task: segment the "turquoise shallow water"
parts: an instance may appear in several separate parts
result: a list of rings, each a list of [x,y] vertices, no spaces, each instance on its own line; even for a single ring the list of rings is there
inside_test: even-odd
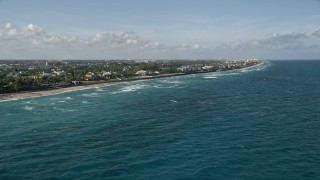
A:
[[[320,61],[266,61],[257,66],[240,70],[166,78],[135,82],[108,87],[71,92],[62,94],[0,103],[0,179],[175,179],[317,179],[320,175],[320,80]]]

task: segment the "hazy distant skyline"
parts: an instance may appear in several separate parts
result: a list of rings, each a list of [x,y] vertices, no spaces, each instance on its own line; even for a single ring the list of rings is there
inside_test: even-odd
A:
[[[186,0],[182,1],[174,0],[116,0],[112,1],[66,0],[45,1],[41,0],[1,0],[0,5],[0,59],[114,59],[122,59],[153,58],[180,59],[237,58],[284,59],[320,59],[320,0],[272,0],[268,1],[246,0]]]

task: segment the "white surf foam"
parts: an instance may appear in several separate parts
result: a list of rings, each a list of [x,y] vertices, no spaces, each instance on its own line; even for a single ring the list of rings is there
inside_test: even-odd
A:
[[[257,71],[261,71],[266,69],[266,68],[271,66],[271,63],[268,61],[262,61],[261,63],[254,66],[249,67],[245,68],[239,70],[239,72],[245,73],[246,72]]]
[[[161,83],[170,84],[181,84],[185,83],[182,81],[174,80],[164,79],[166,80],[162,80],[158,81]]]
[[[148,87],[148,85],[140,84],[136,84],[134,85],[130,85],[120,89],[121,92],[130,92],[139,90],[144,89],[147,87]]]
[[[31,104],[35,101],[24,101],[25,104]]]
[[[97,97],[100,95],[97,93],[89,93],[87,94],[81,94],[81,96],[88,97]]]
[[[210,79],[214,79],[220,77],[225,76],[228,74],[218,72],[214,72],[203,76],[203,78]]]
[[[178,85],[168,86],[163,85],[159,84],[161,85],[156,85],[153,87],[158,88],[167,88],[168,89],[178,87]]]
[[[34,107],[28,106],[24,106],[23,109],[26,110],[31,111],[35,109]]]
[[[73,99],[71,97],[67,97],[64,99],[68,100]]]
[[[216,76],[205,76],[202,78],[209,79],[216,79],[218,77]]]
[[[14,98],[6,100],[0,100],[0,102],[14,101],[18,100],[20,99]],[[23,98],[22,97],[22,99],[23,99]]]
[[[96,89],[97,92],[103,92],[104,90],[98,87]]]
[[[228,73],[230,74],[226,74],[229,75],[237,75],[241,73]]]
[[[58,111],[65,112],[75,112],[78,110],[64,108],[54,107],[52,107],[53,109]]]
[[[242,73],[245,73],[253,71],[259,71],[263,70],[268,67],[270,66],[270,62],[266,61],[263,61],[263,62],[257,65],[248,67],[246,68],[233,70],[229,71],[217,72],[213,72],[209,74],[204,75],[203,79],[204,78],[209,79],[213,79],[224,76],[229,76],[238,75]]]

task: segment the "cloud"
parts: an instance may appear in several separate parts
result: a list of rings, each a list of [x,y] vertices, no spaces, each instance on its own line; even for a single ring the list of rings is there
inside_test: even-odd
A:
[[[300,40],[307,37],[304,33],[290,33],[286,34],[273,34],[272,36],[258,41],[259,46],[260,45],[272,47],[281,47],[295,43]]]
[[[135,48],[142,48],[146,46],[149,46],[150,42],[139,37],[139,35],[133,32],[126,32],[119,34],[107,32],[105,33],[98,33],[94,35],[94,36],[90,38],[91,40],[91,45],[99,46],[102,48],[130,48],[128,47]]]
[[[283,33],[281,34],[277,33],[258,39],[253,39],[245,41],[241,40],[234,41],[229,43],[224,43],[217,46],[210,51],[214,52],[217,55],[223,57],[239,58],[242,57],[244,58],[249,57],[254,57],[266,59],[282,59],[295,58],[293,59],[302,58],[318,58],[320,54],[320,43],[314,39],[311,35],[304,33],[290,32],[292,33]]]
[[[310,34],[302,32],[277,33],[257,39],[245,40],[241,39],[230,42],[226,42],[210,47],[205,47],[198,43],[188,44],[184,43],[176,44],[167,44],[162,42],[145,39],[135,32],[99,32],[80,37],[72,34],[64,34],[52,32],[34,24],[30,24],[20,27],[14,25],[10,23],[6,23],[0,29],[0,59],[8,58],[21,59],[29,59],[34,58],[39,59],[43,58],[62,59],[119,59],[152,58],[185,59],[218,58],[249,58],[253,57],[260,58],[287,58],[301,56],[307,56],[311,58],[320,57],[320,43],[316,37],[320,37],[320,29]],[[214,41],[213,44],[218,44]]]
[[[13,25],[10,23],[6,23],[4,27],[6,28],[4,29],[9,29],[13,28]]]
[[[228,45],[223,45],[225,46],[229,46],[230,49],[234,50],[261,49],[286,49],[291,47],[295,47],[296,45],[300,45],[304,40],[308,38],[308,36],[304,33],[289,33],[285,34],[273,34],[264,38],[245,41],[238,40]]]
[[[94,58],[108,59],[111,58],[184,58],[190,57],[202,51],[201,44],[188,45],[190,44],[173,45],[169,45],[161,43],[158,41],[152,41],[144,39],[134,32],[124,32],[120,33],[110,32],[102,32],[91,35],[79,37],[74,35],[66,34],[59,34],[45,30],[39,26],[32,24],[28,24],[21,27],[16,27],[10,23],[6,23],[0,31],[0,53],[3,55],[0,58],[23,58],[21,59],[35,58]]]
[[[313,32],[312,35],[312,36],[319,37],[320,37],[320,29],[318,30]]]
[[[7,33],[7,35],[12,36],[18,35],[17,34],[17,30],[15,29],[10,29]]]

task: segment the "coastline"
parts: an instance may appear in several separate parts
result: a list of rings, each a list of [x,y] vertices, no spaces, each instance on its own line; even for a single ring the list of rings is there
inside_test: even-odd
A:
[[[120,84],[123,83],[125,83],[125,81],[121,82],[115,82],[95,84],[83,86],[74,86],[63,88],[55,89],[45,90],[30,92],[21,92],[5,94],[0,94],[0,102],[15,100],[18,100],[28,98],[39,97],[44,96],[48,96],[58,94],[75,91],[89,89],[93,88],[102,87]]]
[[[64,93],[75,91],[90,89],[95,88],[111,86],[115,85],[128,83],[136,81],[146,80],[153,79],[178,76],[185,75],[189,75],[185,73],[175,73],[173,74],[167,74],[155,76],[147,76],[139,78],[129,80],[125,80],[116,82],[105,82],[87,85],[83,85],[73,86],[63,88],[53,89],[44,90],[34,91],[21,92],[4,94],[0,94],[0,102],[16,100],[19,100],[29,98],[37,97],[54,95]]]
[[[0,94],[0,103],[2,102],[15,100],[19,100],[29,98],[39,97],[46,96],[54,95],[64,93],[75,91],[90,89],[95,88],[111,86],[121,84],[130,83],[130,82],[146,80],[162,78],[178,76],[195,74],[210,73],[214,73],[214,71],[202,71],[204,72],[188,73],[180,73],[166,74],[154,76],[144,76],[139,78],[133,79],[114,82],[104,82],[87,85],[83,85],[73,86],[63,88],[53,89],[44,90],[34,91],[21,92],[4,94]],[[238,69],[243,69],[255,66],[260,64],[262,63],[259,63],[252,66],[244,67]],[[226,70],[229,71],[231,70]]]

